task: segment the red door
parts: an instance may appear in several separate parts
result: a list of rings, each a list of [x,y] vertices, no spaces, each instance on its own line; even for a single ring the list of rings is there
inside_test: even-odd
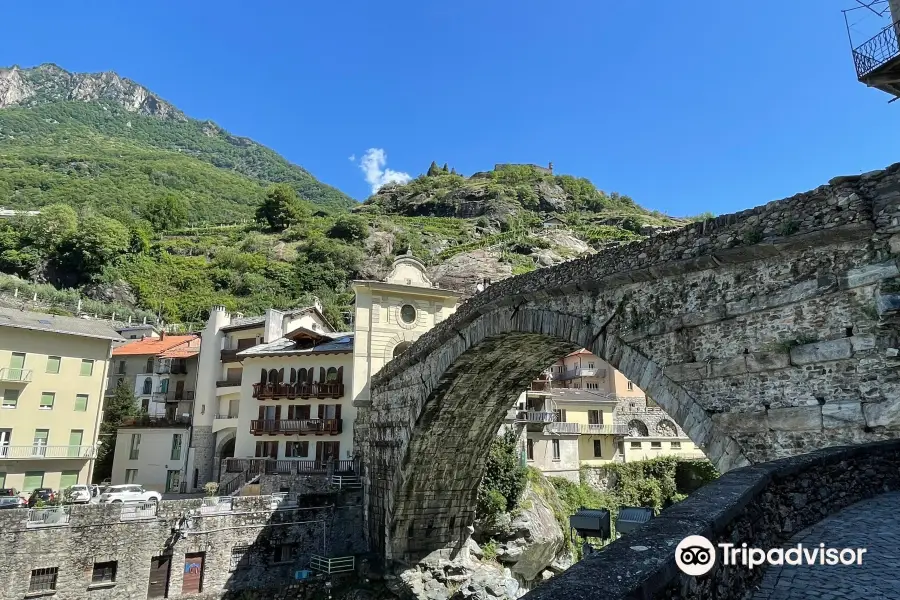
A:
[[[183,581],[182,594],[193,594],[200,593],[202,589],[203,570],[205,553],[187,553],[185,556]]]

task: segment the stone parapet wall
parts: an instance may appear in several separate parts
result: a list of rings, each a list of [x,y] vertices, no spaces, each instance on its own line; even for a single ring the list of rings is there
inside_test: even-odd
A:
[[[155,556],[172,556],[168,598],[215,599],[240,595],[243,590],[281,589],[295,581],[295,571],[308,568],[310,555],[338,556],[361,555],[368,551],[363,536],[362,493],[355,491],[331,497],[332,504],[271,510],[271,497],[236,497],[231,511],[202,514],[203,498],[161,502],[157,514],[134,520],[122,520],[123,511],[130,509],[119,504],[107,505],[72,506],[68,524],[28,526],[28,509],[0,511],[0,547],[4,548],[4,559],[0,564],[0,589],[4,598],[29,598],[29,583],[33,569],[59,568],[54,598],[61,600],[129,600],[147,597],[151,560]],[[205,552],[201,595],[182,593],[185,553]],[[93,586],[91,580],[94,562],[117,561],[115,583]],[[297,544],[296,560],[274,564],[275,548],[282,544]],[[248,546],[250,559],[245,568],[233,568],[232,550]]]
[[[742,598],[760,584],[765,570],[722,565],[720,554],[711,573],[696,578],[682,574],[675,562],[676,545],[686,536],[702,535],[714,543],[728,543],[766,549],[779,547],[795,534],[854,503],[886,492],[900,489],[900,439],[848,447],[834,447],[803,455],[734,470],[698,490],[682,502],[666,510],[637,531],[611,544],[525,596],[528,600],[647,599],[685,599]]]

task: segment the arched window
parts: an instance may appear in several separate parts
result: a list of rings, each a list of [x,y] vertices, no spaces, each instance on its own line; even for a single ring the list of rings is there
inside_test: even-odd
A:
[[[148,395],[152,393],[152,378],[146,377],[143,383],[143,389],[142,393],[145,395]]]
[[[396,357],[402,353],[411,346],[411,342],[405,341],[399,344],[395,347],[393,351],[392,358]]]
[[[152,358],[148,358],[146,365],[146,368],[145,372],[147,373],[151,373],[153,372],[154,364],[154,358],[150,357]]]
[[[332,367],[327,370],[326,382],[332,383],[337,381],[338,370],[334,367]]]
[[[276,369],[271,369],[269,370],[268,381],[271,385],[272,384],[278,383],[278,370]]]
[[[303,368],[299,368],[297,376],[297,382],[301,384],[307,383],[308,381],[307,369]]]

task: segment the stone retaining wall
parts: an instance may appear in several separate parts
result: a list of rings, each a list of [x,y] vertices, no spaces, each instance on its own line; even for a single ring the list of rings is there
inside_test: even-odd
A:
[[[243,590],[281,589],[295,582],[295,571],[308,568],[311,554],[333,557],[364,554],[368,550],[362,535],[363,524],[362,495],[358,491],[331,498],[331,505],[271,510],[271,497],[235,497],[232,511],[205,514],[201,511],[202,499],[160,502],[158,513],[140,519],[122,520],[123,511],[130,510],[120,504],[72,506],[68,524],[36,526],[27,524],[29,509],[0,511],[0,543],[4,559],[0,563],[0,589],[2,598],[24,598],[51,595],[47,593],[28,592],[33,569],[58,568],[54,598],[61,600],[128,600],[147,597],[152,557],[171,556],[168,598],[215,599],[240,595]],[[201,594],[184,594],[182,589],[186,553],[204,553]],[[91,583],[94,563],[117,560],[115,582],[100,584]],[[296,544],[294,559],[275,562],[276,548],[284,544]],[[247,547],[247,562],[235,567],[233,550]]]
[[[882,493],[900,489],[900,439],[855,446],[830,448],[799,456],[734,470],[695,492],[684,501],[666,510],[639,530],[611,544],[525,596],[529,600],[575,600],[601,598],[608,600],[643,598],[689,599],[740,598],[760,583],[764,570],[721,565],[721,554],[710,573],[696,578],[682,574],[675,562],[676,545],[689,535],[702,535],[716,544],[726,542],[766,549],[777,547],[805,528],[854,503]]]

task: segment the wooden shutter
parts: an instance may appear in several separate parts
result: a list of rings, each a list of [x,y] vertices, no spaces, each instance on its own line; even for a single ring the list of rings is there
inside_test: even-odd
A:
[[[335,413],[335,419],[340,421],[341,417],[341,406],[340,404],[336,404]]]
[[[337,383],[343,383],[343,368],[342,366],[338,368],[337,381]]]
[[[265,456],[264,451],[264,446],[265,442],[256,442],[255,455],[257,457],[261,457]]]
[[[316,441],[316,461],[320,463],[323,459],[323,453],[324,445],[323,447],[324,442],[320,441]]]
[[[290,371],[290,383],[296,383],[297,379],[297,372],[295,368],[291,368]]]
[[[260,383],[263,384],[263,385],[267,383],[267,372],[265,368],[264,368],[262,369],[261,370],[261,374]]]
[[[288,420],[293,420],[295,417],[295,410],[294,412],[295,407],[293,405],[289,405],[288,408],[288,417],[287,415]]]
[[[278,383],[283,383],[284,379],[284,368],[281,368],[278,372],[278,380],[277,378]]]
[[[278,375],[276,369],[272,369],[269,371],[268,378],[268,382],[271,384],[277,383],[277,379]]]
[[[302,368],[298,370],[298,377],[297,379],[298,383],[306,383],[307,375],[307,370],[304,368]]]
[[[307,384],[311,385],[313,382],[314,369],[313,368],[309,368],[307,372],[306,379]]]
[[[319,404],[318,407],[318,419],[324,419],[325,411],[325,405],[323,404]]]
[[[311,406],[307,404],[308,405],[302,405],[298,406],[300,415],[298,418],[301,419],[311,419]]]
[[[265,419],[265,407],[263,406],[259,406],[258,417],[261,421]]]
[[[275,420],[278,421],[281,419],[281,406],[276,406],[275,409]]]
[[[325,383],[326,381],[326,370],[324,367],[320,367],[319,378],[319,383]]]
[[[202,589],[203,570],[205,553],[187,553],[185,557],[182,594],[193,594],[200,593]]]

